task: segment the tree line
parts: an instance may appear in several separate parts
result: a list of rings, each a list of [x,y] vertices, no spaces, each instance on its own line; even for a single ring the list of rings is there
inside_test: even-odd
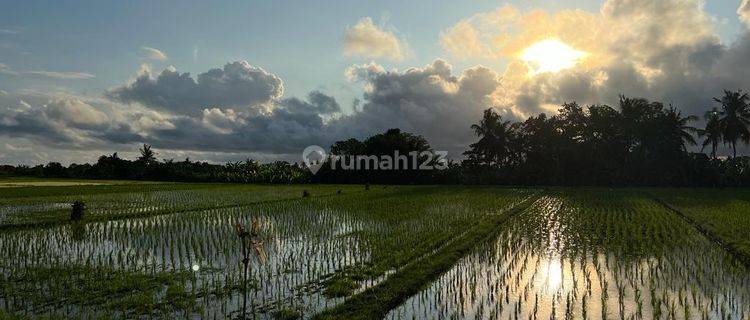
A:
[[[523,122],[508,121],[491,109],[486,110],[480,122],[472,127],[478,139],[465,153],[464,166],[473,168],[474,172],[493,172],[492,178],[526,184],[627,186],[632,185],[661,186],[727,186],[748,185],[747,159],[736,156],[738,143],[750,144],[750,108],[748,95],[738,91],[725,91],[722,97],[714,99],[719,106],[705,113],[705,128],[695,128],[690,124],[700,119],[695,116],[685,116],[675,107],[642,99],[620,97],[618,109],[605,105],[580,106],[576,103],[564,103],[556,116],[534,115]],[[734,156],[721,160],[716,153],[721,143],[730,146]],[[689,152],[696,145],[702,146],[701,152]],[[707,148],[711,151],[707,156],[704,152]]]
[[[140,156],[134,160],[129,160],[122,158],[116,153],[100,156],[95,164],[72,164],[66,167],[57,162],[51,162],[45,165],[29,166],[14,166],[6,165],[0,166],[0,176],[25,176],[49,178],[111,179],[161,181],[192,182],[262,183],[305,183],[310,181],[310,172],[301,166],[282,161],[263,163],[249,159],[241,162],[232,162],[220,165],[186,159],[182,162],[171,159],[158,160],[155,153],[150,145],[144,144],[140,149]]]
[[[336,142],[330,148],[331,155],[316,175],[302,164],[279,161],[265,164],[250,160],[221,165],[202,162],[164,160],[158,161],[150,146],[143,145],[140,158],[132,161],[120,158],[117,154],[103,156],[94,164],[64,166],[54,162],[41,166],[0,166],[0,175],[19,175],[45,177],[256,183],[309,183],[463,184],[605,186],[750,186],[750,158],[738,156],[738,146],[750,144],[750,99],[746,93],[739,91],[724,91],[722,96],[714,99],[716,106],[704,113],[705,126],[699,129],[691,125],[701,118],[686,115],[671,105],[639,98],[620,97],[618,106],[598,105],[582,106],[574,102],[563,104],[557,114],[532,116],[522,122],[506,120],[492,108],[486,110],[479,122],[471,126],[477,138],[464,154],[465,160],[448,162],[446,170],[421,170],[412,162],[395,170],[349,169],[344,162],[331,164],[349,155],[390,156],[397,151],[403,155],[413,152],[420,154],[433,149],[424,137],[392,128],[361,141],[353,138]],[[718,157],[718,148],[727,145],[732,153],[730,157]],[[418,163],[428,163],[435,160],[421,155]]]

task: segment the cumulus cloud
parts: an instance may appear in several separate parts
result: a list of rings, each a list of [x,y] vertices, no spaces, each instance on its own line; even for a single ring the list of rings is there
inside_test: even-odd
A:
[[[502,85],[493,94],[496,105],[502,106],[511,113],[523,117],[536,113],[553,111],[560,103],[573,100],[583,103],[616,103],[619,93],[673,103],[690,114],[701,114],[711,103],[711,97],[720,94],[722,88],[742,88],[747,86],[746,76],[750,68],[740,57],[750,55],[747,33],[732,45],[722,43],[714,30],[713,21],[703,8],[703,0],[608,0],[603,3],[600,11],[564,10],[552,13],[541,10],[525,11],[509,6],[468,17],[442,33],[441,42],[444,49],[453,56],[478,59],[503,59],[509,61],[502,75]],[[537,42],[553,38],[588,54],[575,67],[557,72],[534,74],[530,65],[521,58],[522,51]]]
[[[532,17],[533,15],[521,16],[519,10],[512,6],[508,5],[489,12],[476,14],[468,18],[462,20],[453,26],[440,33],[440,42],[445,51],[454,57],[463,58],[496,58],[502,55],[501,46],[505,45],[508,40],[508,33],[522,23],[524,19]]]
[[[750,28],[750,0],[743,0],[738,11],[738,13],[742,21],[745,22]]]
[[[491,49],[484,44],[481,38],[480,33],[469,21],[462,21],[441,33],[440,40],[443,48],[454,56],[460,58],[483,57],[490,57],[494,56]]]
[[[338,102],[332,97],[324,94],[319,91],[314,91],[308,94],[308,102],[294,97],[293,98],[285,99],[279,103],[293,112],[305,113],[324,114],[329,114],[342,111]]]
[[[357,24],[345,30],[343,48],[345,56],[356,56],[368,58],[383,58],[396,61],[399,61],[404,59],[408,50],[406,42],[398,38],[394,33],[374,24],[371,18],[367,17],[360,19]]]
[[[0,109],[0,134],[15,137],[30,137],[45,143],[65,143],[70,144],[85,143],[91,141],[90,132],[106,129],[110,120],[105,113],[77,98],[68,96],[51,97],[44,104],[36,104],[38,99],[45,99],[44,94],[30,95],[13,95],[7,94],[0,99],[3,105]],[[27,97],[30,102],[26,102]]]
[[[148,143],[159,149],[201,152],[286,154],[294,153],[311,144],[333,142],[335,138],[324,118],[341,110],[335,98],[314,90],[305,99],[291,98],[275,101],[271,107],[257,106],[237,110],[229,107],[216,107],[204,108],[196,115],[182,115],[163,112],[141,106],[124,106],[106,99],[76,96],[71,94],[30,92],[8,93],[0,96],[0,137],[29,140],[47,148],[56,148],[68,150],[93,149],[117,149],[142,143]]]
[[[306,100],[294,98],[281,100],[272,108],[254,107],[244,110],[216,107],[203,109],[199,116],[173,116],[168,119],[170,125],[138,130],[131,128],[114,133],[107,139],[119,139],[120,143],[147,141],[156,147],[177,150],[210,151],[219,152],[262,152],[276,154],[295,153],[312,144],[330,143],[335,140],[334,132],[325,123],[322,116],[340,110],[338,103],[331,97],[317,91],[308,95]]]
[[[168,58],[166,54],[162,51],[158,49],[150,47],[142,47],[141,50],[144,55],[144,58],[147,59],[159,61],[164,61],[168,60]]]
[[[67,72],[45,71],[27,71],[23,73],[34,76],[41,76],[50,78],[63,79],[69,79],[73,80],[80,79],[88,79],[95,78],[94,74],[83,72]]]
[[[553,13],[540,10],[526,11],[507,6],[462,20],[441,34],[441,44],[451,56],[469,59],[489,59],[495,66],[507,61],[505,69],[496,71],[482,65],[457,71],[442,58],[424,66],[399,71],[374,63],[351,66],[344,74],[349,80],[361,84],[363,92],[353,113],[343,113],[337,99],[316,90],[303,97],[283,97],[283,82],[276,76],[246,62],[234,62],[195,76],[168,68],[157,75],[144,68],[133,82],[109,90],[104,98],[8,92],[0,95],[0,137],[35,141],[48,148],[81,149],[100,149],[148,143],[172,155],[187,152],[230,155],[247,154],[294,155],[310,144],[326,146],[337,140],[351,137],[362,138],[393,127],[424,135],[436,149],[448,150],[456,157],[475,139],[469,126],[480,119],[482,110],[492,106],[509,118],[518,120],[542,112],[555,112],[560,103],[570,101],[615,104],[619,93],[672,103],[686,113],[699,115],[712,105],[711,97],[721,94],[721,89],[748,89],[750,45],[750,32],[746,31],[732,44],[722,43],[700,0],[606,0],[599,11],[564,10]],[[519,55],[528,46],[551,37],[589,54],[575,66],[561,71],[536,73]],[[11,147],[20,145],[14,141],[8,142]]]
[[[353,66],[346,71],[350,79],[364,82],[365,91],[361,111],[330,124],[333,130],[339,132],[341,137],[368,135],[391,128],[397,128],[425,135],[435,147],[459,153],[471,140],[470,125],[480,117],[482,110],[493,105],[492,95],[500,84],[499,75],[488,68],[479,66],[465,70],[457,76],[453,74],[452,66],[443,60],[436,60],[431,64],[421,68],[412,68],[402,72],[385,70],[382,66],[372,64]]]
[[[138,103],[153,108],[178,114],[185,114],[196,115],[201,113],[204,108],[217,106],[226,107],[245,108],[257,105],[269,103],[281,97],[283,93],[283,83],[281,79],[259,67],[252,66],[247,61],[238,61],[226,64],[223,68],[216,68],[200,74],[195,79],[188,73],[180,73],[173,68],[167,68],[155,77],[147,68],[137,77],[135,81],[127,85],[109,90],[106,95],[113,100],[124,103]]]
[[[43,112],[47,118],[65,123],[74,128],[95,129],[100,128],[108,123],[108,119],[107,115],[88,104],[76,98],[59,98],[49,102],[48,104],[43,106]]]
[[[138,105],[127,106],[105,99],[91,99],[40,94],[11,95],[0,101],[0,108],[3,112],[0,124],[0,135],[16,138],[31,139],[49,147],[69,149],[112,147],[148,143],[159,149],[201,152],[234,153],[248,152],[272,154],[294,154],[312,144],[327,146],[340,139],[351,137],[361,138],[395,127],[425,135],[438,148],[460,153],[471,140],[470,125],[480,116],[483,109],[492,104],[492,94],[500,84],[499,75],[486,67],[474,67],[454,75],[452,66],[440,59],[426,66],[400,71],[387,69],[375,63],[353,66],[347,72],[351,80],[359,82],[366,88],[359,110],[352,114],[342,114],[340,105],[333,97],[318,91],[313,91],[303,98],[292,97],[270,101],[268,105],[257,105],[240,108],[217,104],[203,108],[195,114],[176,114]]]

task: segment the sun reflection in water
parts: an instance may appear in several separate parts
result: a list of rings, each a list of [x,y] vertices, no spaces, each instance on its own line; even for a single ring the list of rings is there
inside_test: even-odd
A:
[[[562,284],[563,278],[563,271],[561,261],[556,258],[550,261],[547,267],[546,278],[545,284],[548,292],[553,293],[557,292]]]

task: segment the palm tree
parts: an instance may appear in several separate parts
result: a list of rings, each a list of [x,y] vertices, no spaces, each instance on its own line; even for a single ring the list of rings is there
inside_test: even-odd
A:
[[[142,148],[139,149],[141,155],[138,159],[137,161],[141,162],[147,165],[156,162],[156,153],[153,151],[151,146],[147,144],[143,144]]]
[[[480,140],[470,146],[472,148],[465,153],[470,156],[480,157],[479,160],[488,164],[505,164],[509,159],[511,154],[510,141],[515,133],[510,121],[503,121],[502,116],[497,113],[491,108],[484,111],[483,117],[479,124],[474,124],[470,126]]]
[[[702,153],[708,145],[711,145],[711,157],[716,160],[717,156],[717,149],[718,145],[722,138],[722,128],[720,118],[720,112],[717,108],[713,108],[704,115],[704,119],[706,120],[706,125],[704,129],[698,130],[698,136],[705,138],[702,144]]]
[[[696,145],[697,143],[694,137],[694,133],[698,131],[695,127],[690,126],[690,122],[697,121],[699,117],[693,116],[682,117],[681,111],[673,107],[671,107],[664,112],[664,119],[669,140],[676,144],[680,145],[682,151],[687,151],[687,145]]]
[[[724,142],[731,144],[733,151],[733,157],[737,157],[737,141],[741,139],[746,144],[750,143],[750,103],[749,105],[750,98],[747,94],[742,92],[742,90],[734,91],[724,90],[724,96],[720,98],[713,98],[716,102],[721,103],[722,108],[720,114],[720,124],[722,128],[723,138]]]

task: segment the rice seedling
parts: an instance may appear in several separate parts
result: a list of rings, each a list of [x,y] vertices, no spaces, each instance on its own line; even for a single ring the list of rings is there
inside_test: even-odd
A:
[[[58,223],[0,230],[0,256],[8,258],[0,259],[0,311],[9,316],[40,316],[71,318],[159,318],[192,317],[204,318],[247,317],[310,317],[382,282],[411,263],[453,244],[452,239],[477,222],[499,214],[531,194],[528,190],[493,188],[398,187],[361,192],[361,186],[328,186],[310,190],[311,196],[303,199],[298,196],[305,189],[272,187],[270,191],[248,192],[262,189],[240,186],[170,191],[101,193],[79,195],[89,206],[84,222],[79,224]],[[16,204],[42,208],[56,208],[56,203],[70,196],[70,195],[14,199]],[[325,294],[336,290],[336,279],[345,284],[336,296]],[[18,209],[13,219],[29,212]],[[285,198],[273,193],[281,189]]]
[[[549,196],[539,200],[528,210],[501,229],[496,239],[478,247],[430,286],[390,312],[386,319],[468,318],[487,319],[664,319],[691,319],[701,316],[708,319],[743,319],[750,311],[750,274],[745,266],[673,213],[640,192],[587,190],[567,192],[549,192]],[[505,299],[481,300],[470,299],[471,293],[486,297],[502,294]],[[498,311],[491,317],[485,312],[488,308]]]
[[[195,210],[248,205],[260,202],[285,200],[297,198],[310,186],[284,185],[278,186],[190,184],[173,185],[169,184],[147,184],[136,188],[132,185],[42,188],[0,188],[0,229],[25,228],[61,224],[70,222],[70,203],[78,200],[86,202],[87,221],[104,221],[116,219],[125,219]],[[336,190],[356,190],[357,186],[332,186],[316,186],[316,196],[326,196],[335,194]]]
[[[698,189],[700,190],[655,190],[649,191],[652,195],[667,206],[677,211],[704,233],[714,240],[720,243],[747,266],[750,266],[750,193],[745,189],[723,190]]]
[[[326,318],[369,317],[398,319],[468,318],[491,319],[627,319],[666,318],[743,319],[750,315],[750,277],[746,266],[724,248],[706,238],[690,221],[700,225],[739,251],[747,238],[747,207],[743,191],[726,192],[713,202],[686,191],[644,190],[536,190],[469,187],[406,187],[374,188],[359,186],[248,186],[156,185],[135,189],[130,186],[89,186],[74,192],[63,187],[18,191],[0,190],[0,230],[0,317],[105,318],[221,318],[232,317],[275,318]],[[86,213],[76,224],[71,222],[71,201],[86,203]],[[652,198],[657,197],[692,219],[688,221]]]

